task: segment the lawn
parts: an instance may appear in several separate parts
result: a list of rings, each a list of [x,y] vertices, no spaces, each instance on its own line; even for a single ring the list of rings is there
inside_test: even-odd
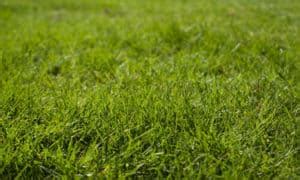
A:
[[[300,177],[300,0],[292,0],[123,0],[0,0],[0,178],[66,178],[105,177],[109,179],[124,178],[136,178],[205,179],[209,178],[244,179],[271,178],[296,179]]]

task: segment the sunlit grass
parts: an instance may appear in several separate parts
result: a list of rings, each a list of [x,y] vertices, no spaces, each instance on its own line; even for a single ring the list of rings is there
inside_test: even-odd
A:
[[[120,178],[124,177],[197,178],[299,178],[299,109],[300,87],[299,83],[300,21],[300,1],[294,0],[235,0],[223,1],[219,0],[205,1],[192,0],[186,1],[158,0],[148,1],[130,0],[126,1],[66,0],[0,0],[0,177],[34,177],[38,178],[69,177],[97,177]]]

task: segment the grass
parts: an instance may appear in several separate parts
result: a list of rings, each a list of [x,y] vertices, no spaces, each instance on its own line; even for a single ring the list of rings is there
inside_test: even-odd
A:
[[[41,178],[86,177],[129,178],[147,177],[152,178],[223,178],[227,179],[286,178],[296,179],[300,177],[300,125],[300,75],[299,71],[300,59],[300,0],[210,0],[154,0],[150,1],[132,0],[75,0],[0,0],[0,177],[5,178]]]

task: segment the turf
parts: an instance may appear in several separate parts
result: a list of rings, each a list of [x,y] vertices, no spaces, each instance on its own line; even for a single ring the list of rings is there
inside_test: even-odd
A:
[[[0,0],[0,178],[53,178],[82,177],[139,178],[223,178],[227,179],[286,178],[296,179],[300,177],[300,125],[300,58],[300,0],[209,0],[153,0],[149,1],[135,0],[42,0]]]

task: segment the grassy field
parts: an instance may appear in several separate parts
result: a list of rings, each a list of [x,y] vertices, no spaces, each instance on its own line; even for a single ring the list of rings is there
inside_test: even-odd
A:
[[[51,178],[56,177],[89,177],[128,178],[146,177],[175,178],[280,178],[300,178],[300,41],[300,0],[150,0],[0,0],[0,178],[19,177]]]

